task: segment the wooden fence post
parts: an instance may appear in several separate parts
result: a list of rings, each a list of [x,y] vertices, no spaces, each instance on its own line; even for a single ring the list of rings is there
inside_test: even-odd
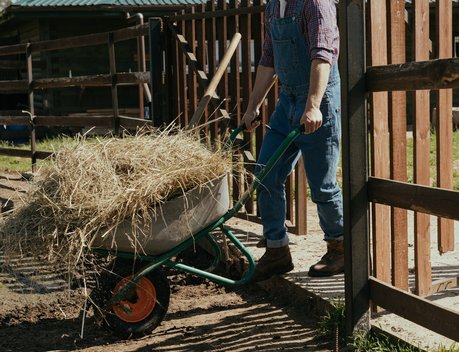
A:
[[[31,118],[31,122],[30,126],[31,130],[30,132],[31,150],[31,154],[32,172],[36,172],[36,163],[37,159],[36,154],[36,131],[35,126],[33,122],[33,118],[35,114],[34,103],[34,93],[32,85],[33,77],[32,51],[30,42],[26,47],[27,72],[28,82],[28,93],[29,107],[29,111]]]
[[[161,20],[156,18],[149,18],[150,34],[150,67],[152,92],[152,119],[154,126],[159,126],[163,123],[161,100],[161,82],[162,62],[161,39]]]
[[[365,80],[365,0],[346,0],[339,3],[339,11],[341,42],[341,62],[343,83],[342,100],[343,154],[342,160],[343,170],[344,231],[345,241],[345,294],[346,316],[346,332],[349,337],[357,330],[370,331],[369,292],[369,246],[367,181],[368,169],[367,161],[368,157]]]
[[[113,114],[113,118],[112,123],[115,135],[119,135],[119,111],[118,96],[118,92],[116,78],[116,61],[115,54],[114,37],[113,32],[110,32],[108,36],[109,63],[110,68],[111,82],[111,87]]]

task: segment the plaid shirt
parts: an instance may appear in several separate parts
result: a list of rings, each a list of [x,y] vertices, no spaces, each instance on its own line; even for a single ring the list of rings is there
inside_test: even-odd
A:
[[[336,6],[334,0],[286,0],[287,2],[284,17],[289,17],[294,14],[296,1],[304,1],[304,5],[300,22],[300,27],[304,35],[307,44],[309,48],[309,53],[311,60],[316,59],[321,59],[331,64],[337,63],[339,52],[339,34],[336,17]],[[259,64],[265,66],[274,67],[274,60],[271,35],[268,24],[265,27],[265,40],[263,46],[263,52]],[[275,1],[273,17],[280,18],[280,5],[278,0],[268,0]],[[266,10],[265,15],[265,24],[269,23],[269,15]]]

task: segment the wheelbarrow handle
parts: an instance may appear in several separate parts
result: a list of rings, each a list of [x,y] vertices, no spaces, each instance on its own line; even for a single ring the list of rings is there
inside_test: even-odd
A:
[[[237,128],[233,130],[225,144],[224,147],[225,150],[229,150],[233,144],[240,132],[246,131],[246,126],[244,122],[242,122]],[[299,134],[305,132],[305,125],[303,124],[299,124],[301,125],[297,127]],[[254,118],[253,122],[255,121],[259,121],[263,120],[261,115],[258,115]]]

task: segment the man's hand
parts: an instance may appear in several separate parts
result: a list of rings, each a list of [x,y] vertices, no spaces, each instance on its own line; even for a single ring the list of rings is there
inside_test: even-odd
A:
[[[320,109],[311,107],[313,108],[307,108],[304,113],[300,121],[301,124],[304,124],[305,128],[305,134],[309,134],[312,133],[321,127],[322,123],[322,114],[320,110]]]
[[[248,132],[252,132],[254,130],[260,125],[260,121],[254,119],[258,116],[259,112],[258,111],[250,112],[247,111],[243,116],[242,121],[242,123],[244,123]]]

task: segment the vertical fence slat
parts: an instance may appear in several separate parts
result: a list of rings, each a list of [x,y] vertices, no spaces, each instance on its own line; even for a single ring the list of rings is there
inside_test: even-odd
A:
[[[180,69],[181,57],[182,54],[179,50],[179,44],[177,40],[172,40],[172,35],[169,36],[171,44],[172,52],[171,56],[173,57],[174,62],[172,76],[173,74],[173,90],[175,93],[176,99],[173,99],[173,116],[169,116],[168,118],[173,119],[177,118],[178,122],[180,121],[181,109],[182,104],[181,100],[182,100],[180,84],[181,84],[181,73]],[[166,122],[170,123],[170,119]],[[169,30],[169,34],[171,33]]]
[[[249,97],[252,90],[252,52],[251,47],[252,38],[251,27],[252,17],[250,14],[240,15],[240,24],[242,39],[241,49],[242,53],[241,81],[242,101],[242,111],[245,112],[248,106]],[[250,151],[253,151],[252,137],[248,134],[245,133],[244,140],[250,148]],[[247,202],[245,207],[248,213],[253,214],[254,205],[252,199]],[[241,0],[241,7],[249,7],[251,3],[247,0]]]
[[[233,121],[235,122],[237,126],[240,124],[242,116],[240,88],[240,46],[238,46],[232,59],[230,68],[231,72],[229,80],[229,92],[231,98],[230,111],[229,111]],[[240,32],[239,23],[239,15],[234,15],[229,22],[229,30],[233,33]],[[232,195],[234,200],[239,200],[241,193],[241,187],[240,182],[233,182],[232,187]],[[238,180],[241,176],[238,171],[239,163],[233,169],[233,179]],[[229,8],[233,8],[235,9],[239,8],[239,0],[230,0],[229,4]]]
[[[216,71],[217,66],[216,55],[216,40],[217,42],[216,33],[216,17],[211,17],[213,18],[207,21],[206,22],[207,29],[206,33],[208,50],[208,75],[209,81]],[[207,11],[216,12],[216,7],[215,0],[211,0],[206,4]],[[211,139],[214,139],[218,134],[218,123],[213,123],[211,131]]]
[[[240,92],[240,47],[238,46],[232,59],[230,68],[231,72],[229,79],[229,94],[231,99],[230,104],[229,111],[232,118],[238,126],[241,120],[241,119]],[[236,15],[229,18],[229,31],[233,33],[239,32],[239,17],[240,16]],[[229,6],[231,9],[235,9],[239,8],[239,2],[235,0],[229,0]]]
[[[112,84],[111,82],[112,105],[113,109],[113,126],[115,135],[118,135],[119,131],[119,111],[118,96],[118,92],[117,85],[115,80],[116,68],[115,47],[113,37],[112,31],[109,35],[108,40],[109,62],[110,72]]]
[[[196,55],[198,62],[202,65],[202,69],[205,73],[207,63],[206,56],[206,42],[205,38],[206,28],[206,23],[204,18],[196,21],[196,28],[197,50]],[[198,102],[204,94],[204,91],[199,85],[197,90],[198,98]],[[197,13],[205,13],[205,4],[200,4],[202,5],[197,6]],[[204,123],[207,123],[209,118],[208,109],[207,107],[204,112]],[[208,135],[209,127],[207,124],[205,128],[206,136]]]
[[[390,174],[389,170],[389,144],[388,121],[388,96],[387,92],[380,92],[371,94],[372,111],[371,118],[372,131],[371,136],[371,153],[372,175],[389,179]],[[372,210],[373,214],[373,229],[374,273],[375,277],[385,282],[390,282],[390,207],[379,204],[373,204]],[[386,17],[380,15],[386,13],[386,2],[379,0],[371,0],[369,3],[370,16],[371,54],[371,65],[375,66],[387,64],[387,37],[386,30],[387,28]]]
[[[307,235],[307,180],[306,173],[304,167],[303,158],[300,158],[295,173],[295,183],[296,197],[293,193],[290,202],[291,204],[295,203],[295,233],[298,235]]]
[[[389,105],[390,139],[391,179],[407,182],[406,134],[407,129],[406,120],[406,92],[389,92]],[[408,290],[408,232],[407,211],[403,209],[391,207],[391,214],[392,254],[392,284],[401,289]],[[389,8],[387,13],[390,17],[389,26],[389,37],[390,49],[389,64],[403,63],[406,61],[405,18],[405,0],[389,0],[388,3]]]
[[[217,32],[219,51],[218,49],[219,57],[219,63],[225,53],[228,45],[228,37],[227,16],[221,16],[217,21],[218,34]],[[228,71],[226,70],[222,77],[218,87],[219,96],[222,101],[221,107],[228,111],[229,110],[228,91]],[[227,6],[226,0],[218,0],[217,9],[222,11],[226,10]]]
[[[27,73],[28,81],[28,91],[29,111],[32,117],[35,115],[34,100],[34,93],[32,88],[33,74],[33,62],[31,46],[29,43],[26,48]],[[30,137],[31,141],[31,162],[32,172],[36,172],[36,131],[35,126],[32,122],[31,127]]]
[[[452,170],[453,166],[452,162],[453,158],[452,151],[453,140],[452,133],[452,89],[444,89],[437,92],[436,96],[437,114],[436,124],[437,166],[437,186],[443,188],[452,189],[453,185]],[[451,43],[453,42],[452,33],[452,1],[447,1],[437,0],[436,7],[437,15],[436,20],[437,36],[436,40],[437,44],[437,58],[451,58],[453,53]],[[438,249],[440,253],[443,253],[454,250],[454,221],[443,218],[438,218]]]
[[[429,91],[424,90],[415,92],[414,111],[414,180],[416,184],[430,185],[430,167],[429,163],[430,143],[429,135],[430,133],[429,112],[430,108],[429,99]],[[429,294],[431,283],[430,244],[430,215],[415,212],[415,273],[416,291],[418,295],[423,296]],[[416,29],[414,35],[414,57],[415,61],[422,61],[429,60],[430,39],[429,36],[429,0],[416,0],[414,3],[414,28]]]
[[[187,74],[188,104],[189,116],[192,116],[196,110],[198,101],[197,92],[197,87],[196,74],[194,70],[188,65],[186,66],[188,67]],[[185,37],[194,55],[196,55],[196,40],[195,19],[190,19],[192,20],[187,20],[185,25],[186,29]],[[195,14],[195,8],[196,7],[192,6],[186,11],[190,14]]]
[[[187,83],[187,72],[186,74],[187,65],[185,56],[179,51],[178,56],[179,54],[179,62],[180,84],[179,86],[181,98],[181,112],[179,121],[182,126],[188,126],[189,120],[188,102]],[[182,21],[179,25],[180,27],[181,33],[185,38],[186,34],[186,21]],[[181,14],[185,14],[185,10],[182,10]]]

